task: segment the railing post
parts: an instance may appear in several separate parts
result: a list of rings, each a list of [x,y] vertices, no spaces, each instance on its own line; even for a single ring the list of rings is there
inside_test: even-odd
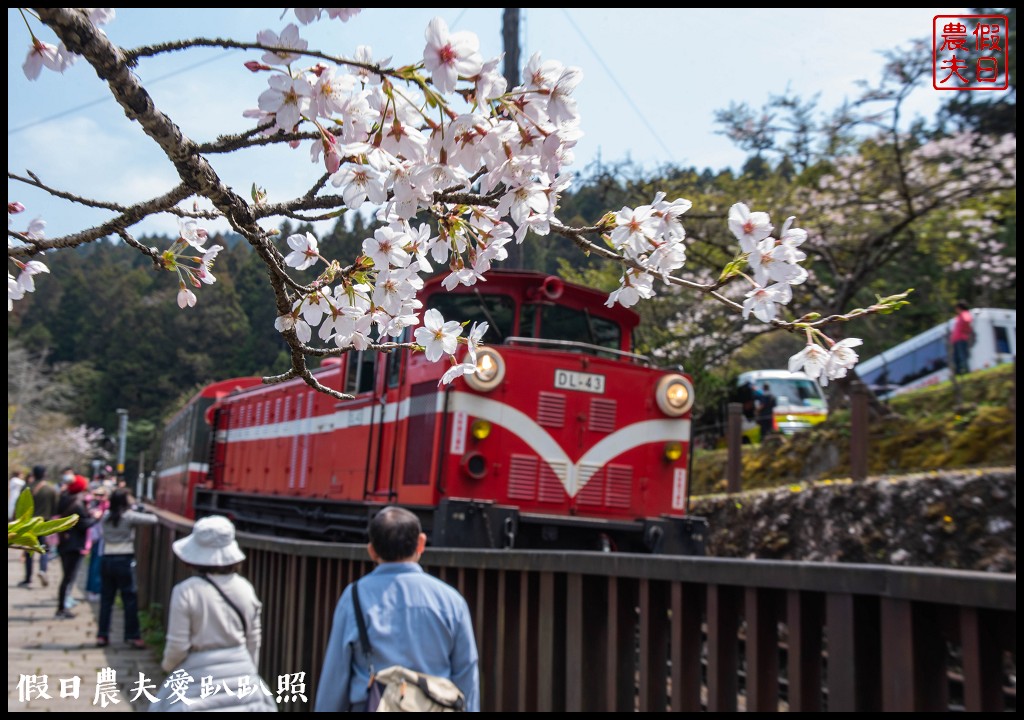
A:
[[[852,481],[862,481],[866,479],[868,474],[868,438],[869,430],[867,389],[860,381],[854,381],[850,387],[851,410],[850,443],[850,470]]]
[[[741,403],[728,403],[727,432],[726,436],[727,444],[727,489],[729,493],[738,493],[741,489],[742,429],[741,420],[743,407]]]

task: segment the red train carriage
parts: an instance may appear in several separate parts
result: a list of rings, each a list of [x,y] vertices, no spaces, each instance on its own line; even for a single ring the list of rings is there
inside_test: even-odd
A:
[[[190,400],[170,421],[164,430],[158,466],[156,502],[159,506],[190,518],[194,518],[193,498],[196,485],[206,482],[209,475],[209,465],[212,436],[208,411],[217,400],[235,391],[261,384],[258,376],[225,380],[208,386]]]
[[[567,547],[674,553],[702,553],[705,525],[701,519],[687,517],[690,422],[693,388],[687,376],[654,368],[647,358],[630,352],[638,315],[629,309],[604,307],[605,294],[534,273],[492,273],[486,284],[445,292],[438,278],[427,283],[420,296],[426,308],[437,308],[445,318],[489,323],[489,330],[478,356],[478,372],[440,388],[438,382],[447,365],[428,362],[421,353],[353,353],[320,369],[316,378],[327,386],[356,396],[344,403],[297,382],[249,389],[220,399],[214,410],[216,432],[210,483],[196,493],[197,513],[228,513],[241,527],[278,533],[362,540],[369,514],[384,504],[398,503],[419,513],[434,545],[538,548]]]

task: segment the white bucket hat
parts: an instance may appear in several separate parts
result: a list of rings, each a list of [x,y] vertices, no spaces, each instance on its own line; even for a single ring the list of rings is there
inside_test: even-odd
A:
[[[191,565],[211,567],[222,567],[239,563],[246,557],[239,547],[235,539],[235,529],[231,521],[222,516],[209,516],[198,519],[194,525],[192,534],[173,543],[173,551],[183,561]]]

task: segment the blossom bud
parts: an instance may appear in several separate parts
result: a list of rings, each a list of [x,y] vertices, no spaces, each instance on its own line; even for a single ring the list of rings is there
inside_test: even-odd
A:
[[[338,171],[342,163],[342,158],[335,145],[328,146],[325,142],[325,151],[324,155],[326,168],[328,172],[332,175]]]
[[[19,213],[25,210],[25,206],[19,202],[16,201],[8,203],[8,210],[9,214],[14,214]]]
[[[324,63],[320,62],[313,66],[310,70],[318,77],[322,76],[323,72],[327,70],[328,66]]]
[[[252,72],[266,71],[272,69],[270,66],[265,64],[258,61],[248,61],[244,63],[244,66]]]

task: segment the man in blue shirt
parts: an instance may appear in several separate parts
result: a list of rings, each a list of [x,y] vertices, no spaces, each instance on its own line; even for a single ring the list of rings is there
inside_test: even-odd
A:
[[[451,679],[464,693],[466,711],[480,710],[478,656],[471,618],[466,601],[454,588],[426,573],[418,563],[427,542],[418,519],[413,513],[398,507],[386,507],[370,521],[368,553],[378,567],[359,581],[359,596],[368,631],[374,668],[380,670],[393,665],[400,665],[427,674]],[[315,703],[315,711],[362,711],[366,709],[370,661],[361,648],[350,584],[344,591],[336,608]]]

